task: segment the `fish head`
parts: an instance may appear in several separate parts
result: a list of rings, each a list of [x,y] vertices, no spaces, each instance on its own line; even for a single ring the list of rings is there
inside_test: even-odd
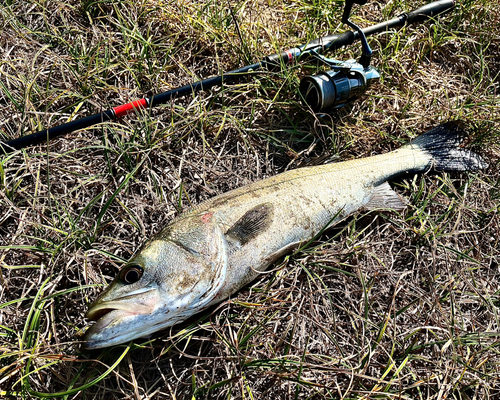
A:
[[[203,226],[193,232],[166,232],[147,243],[139,253],[123,266],[113,281],[89,308],[87,318],[96,322],[86,331],[83,347],[87,349],[95,349],[115,345],[148,335],[163,328],[168,327],[185,320],[196,313],[208,307],[216,297],[225,280],[227,261],[224,237],[217,228],[203,230]]]

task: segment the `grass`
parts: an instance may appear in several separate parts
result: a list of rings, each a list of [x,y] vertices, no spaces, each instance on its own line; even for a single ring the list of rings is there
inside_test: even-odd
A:
[[[195,398],[496,399],[500,389],[499,287],[499,105],[500,43],[496,31],[499,21],[492,1],[457,0],[457,8],[444,19],[369,38],[383,79],[360,101],[331,115],[317,116],[300,103],[297,92],[300,75],[314,71],[314,65],[302,65],[180,100],[153,110],[72,134],[55,141],[0,157],[0,398],[112,398],[191,399]],[[90,303],[141,243],[183,210],[215,195],[271,175],[317,161],[318,157],[343,160],[392,150],[427,129],[447,120],[463,119],[473,147],[489,162],[488,170],[469,174],[433,174],[407,177],[394,183],[396,190],[410,202],[405,212],[361,212],[274,265],[269,273],[218,306],[177,327],[128,344],[89,353],[80,351],[78,342],[87,323],[83,315]],[[268,54],[341,29],[342,1],[285,2],[271,1],[188,2],[70,0],[66,2],[31,0],[7,3],[0,10],[0,140],[6,140],[257,61]],[[422,5],[420,1],[371,2],[356,12],[353,19],[365,27]],[[359,45],[334,54],[341,59],[358,56]]]

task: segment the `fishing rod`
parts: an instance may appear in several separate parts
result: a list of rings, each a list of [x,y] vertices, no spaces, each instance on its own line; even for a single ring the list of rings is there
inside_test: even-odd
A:
[[[4,143],[0,142],[0,154],[4,154],[33,145],[48,141],[56,137],[101,123],[118,119],[131,112],[154,107],[199,91],[207,91],[214,87],[234,82],[243,77],[258,74],[262,71],[273,71],[290,65],[300,60],[312,57],[332,68],[332,70],[303,78],[300,84],[299,90],[305,102],[315,111],[324,111],[330,108],[339,108],[359,97],[364,93],[372,81],[379,79],[378,71],[369,65],[372,53],[367,41],[366,36],[384,32],[392,28],[401,27],[407,24],[423,22],[452,9],[454,5],[454,0],[441,0],[433,2],[384,22],[362,29],[348,19],[354,4],[363,5],[369,0],[346,0],[342,21],[355,30],[319,38],[300,46],[270,55],[256,63],[149,97],[137,100],[106,110],[102,112],[30,134]],[[344,62],[327,58],[322,54],[353,44],[357,39],[361,40],[363,53],[359,61],[349,60]]]

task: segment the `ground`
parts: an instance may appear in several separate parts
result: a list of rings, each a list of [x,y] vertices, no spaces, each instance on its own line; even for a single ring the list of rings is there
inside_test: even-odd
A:
[[[265,73],[223,88],[190,96],[123,119],[76,132],[44,144],[0,156],[0,397],[130,398],[153,399],[243,398],[247,399],[326,398],[491,399],[500,397],[499,354],[500,233],[499,118],[500,39],[496,30],[500,21],[493,1],[457,0],[455,10],[440,19],[369,37],[374,53],[373,62],[383,77],[365,96],[342,110],[317,115],[300,101],[298,93],[299,78],[317,71],[317,64],[304,62],[283,71]],[[319,237],[315,242],[275,263],[268,273],[224,302],[179,326],[129,344],[88,353],[80,349],[79,340],[88,323],[84,317],[89,304],[145,240],[192,205],[236,187],[300,166],[365,157],[395,149],[429,128],[450,120],[461,120],[468,135],[467,143],[490,164],[486,170],[469,173],[431,173],[401,178],[392,185],[409,204],[403,212],[362,211]],[[0,140],[5,141],[255,62],[267,55],[341,30],[342,1],[154,1],[25,0],[6,1],[0,12]],[[369,26],[423,5],[422,1],[369,2],[352,16],[361,26]],[[343,60],[360,56],[358,44],[329,55]]]

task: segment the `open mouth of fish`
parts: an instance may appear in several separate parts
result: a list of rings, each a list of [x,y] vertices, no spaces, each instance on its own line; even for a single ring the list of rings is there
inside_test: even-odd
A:
[[[90,320],[96,322],[93,327],[97,326],[101,329],[105,328],[110,323],[115,320],[129,316],[150,313],[153,307],[148,306],[138,305],[124,304],[117,301],[111,301],[92,307],[87,313],[86,317]]]
[[[129,296],[119,299],[111,301],[105,301],[92,306],[87,312],[86,317],[95,323],[89,327],[85,334],[83,347],[90,349],[102,347],[101,343],[125,339],[129,336],[137,336],[137,331],[141,330],[141,323],[136,319],[146,317],[154,311],[156,303],[154,293],[148,293],[148,301],[141,301],[137,299],[140,295]]]

